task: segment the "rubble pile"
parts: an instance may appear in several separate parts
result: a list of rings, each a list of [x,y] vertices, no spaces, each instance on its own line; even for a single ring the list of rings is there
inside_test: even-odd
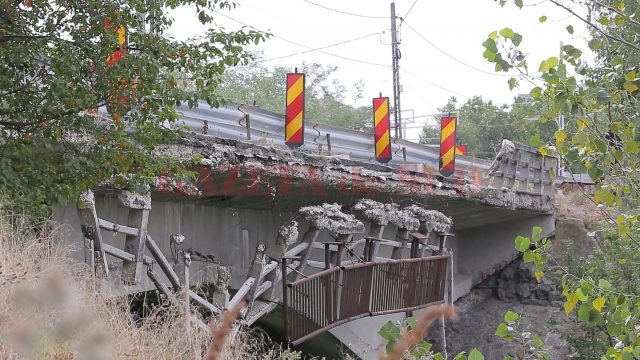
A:
[[[423,208],[416,205],[412,205],[405,208],[404,210],[410,213],[414,216],[419,219],[428,232],[448,233],[452,225],[452,219],[440,212],[435,210],[427,210]]]
[[[324,204],[316,206],[308,206],[300,208],[299,213],[304,216],[305,220],[310,221],[315,228],[328,231],[330,235],[337,238],[341,235],[360,233],[364,232],[365,228],[363,223],[355,218],[353,215],[343,213],[341,210],[341,206],[335,203],[331,204],[324,203]]]
[[[279,229],[278,234],[281,240],[284,244],[289,245],[294,244],[297,240],[299,235],[298,228],[298,224],[296,221],[292,221],[287,225],[281,226]]]

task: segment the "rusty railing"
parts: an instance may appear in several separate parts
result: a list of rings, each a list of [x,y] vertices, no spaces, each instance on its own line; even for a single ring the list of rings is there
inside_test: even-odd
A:
[[[289,343],[296,345],[334,327],[363,317],[416,310],[424,307],[444,303],[444,297],[448,255],[361,263],[331,268],[302,279],[284,285],[283,300],[285,313],[284,320],[285,337]]]

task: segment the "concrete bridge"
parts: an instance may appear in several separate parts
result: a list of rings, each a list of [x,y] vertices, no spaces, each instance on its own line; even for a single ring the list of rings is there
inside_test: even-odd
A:
[[[59,221],[70,225],[72,243],[81,244],[75,256],[92,263],[121,290],[129,293],[162,288],[172,297],[173,291],[193,285],[208,285],[208,292],[187,292],[185,303],[197,303],[213,314],[249,296],[250,309],[243,315],[246,324],[267,319],[269,314],[276,325],[281,321],[282,277],[277,275],[280,257],[294,255],[301,256],[290,264],[287,278],[308,277],[328,266],[362,262],[367,255],[371,261],[446,254],[448,258],[445,301],[454,301],[516,256],[513,239],[519,234],[529,235],[533,226],[543,226],[545,236],[554,233],[553,188],[549,173],[556,165],[556,158],[543,156],[535,149],[506,141],[492,163],[466,156],[457,156],[455,177],[449,178],[437,177],[437,150],[399,139],[393,141],[394,160],[384,166],[373,161],[373,136],[367,133],[307,123],[304,148],[294,151],[284,147],[282,115],[247,106],[228,106],[213,110],[203,105],[195,110],[183,109],[183,124],[191,130],[177,143],[163,146],[159,153],[176,156],[191,164],[197,161],[198,181],[182,182],[161,176],[148,194],[139,195],[108,188],[95,189],[95,198],[60,208],[55,215]],[[376,332],[384,322],[405,316],[399,313],[348,321],[329,330],[337,339],[363,357],[362,348],[376,347],[381,341]],[[437,229],[424,210],[434,210],[449,219],[447,226]],[[333,213],[320,225],[308,212]],[[367,248],[367,237],[379,240]],[[407,253],[415,240],[415,252]]]

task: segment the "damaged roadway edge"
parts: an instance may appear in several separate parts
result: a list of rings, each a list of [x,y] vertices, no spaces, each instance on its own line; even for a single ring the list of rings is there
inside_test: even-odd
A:
[[[299,213],[303,215],[315,228],[328,231],[333,238],[337,238],[341,235],[355,234],[364,232],[365,228],[363,223],[355,218],[353,215],[343,213],[341,210],[341,206],[337,204],[325,204],[314,206],[308,206],[300,208]]]
[[[452,225],[452,219],[440,212],[435,210],[428,210],[423,208],[416,205],[412,205],[405,208],[404,210],[413,214],[418,219],[428,232],[435,232],[443,234],[449,232]]]
[[[345,185],[345,180],[367,184],[369,192],[393,196],[399,199],[410,196],[415,201],[424,202],[434,197],[444,196],[454,198],[462,198],[485,205],[549,213],[553,211],[552,200],[549,196],[529,193],[511,189],[498,189],[485,187],[482,180],[475,181],[458,179],[440,182],[436,177],[428,174],[409,172],[382,165],[370,163],[316,155],[269,146],[264,146],[190,133],[185,135],[173,144],[162,145],[157,148],[158,154],[177,158],[189,163],[198,158],[200,166],[207,166],[213,176],[224,176],[232,169],[239,172],[238,176],[245,177],[258,172],[261,183],[268,185],[277,182],[278,178],[285,176],[296,182],[320,181],[324,189],[336,190]],[[175,191],[194,197],[206,195],[193,183],[177,182],[166,176],[158,179],[154,190]],[[277,189],[268,189],[272,196],[278,196]],[[488,175],[479,173],[473,176],[484,178]]]
[[[389,223],[395,224],[398,228],[408,230],[419,230],[420,222],[411,212],[403,210],[399,210],[399,205],[394,203],[381,203],[377,201],[369,199],[361,199],[355,204],[354,209],[362,214],[373,223],[377,225],[385,226]]]

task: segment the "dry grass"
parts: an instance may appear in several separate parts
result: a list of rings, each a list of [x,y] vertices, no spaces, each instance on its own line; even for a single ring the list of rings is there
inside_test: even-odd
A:
[[[229,310],[230,311],[225,312],[219,324],[215,325],[212,321],[211,326],[211,334],[214,340],[205,356],[205,360],[217,360],[220,356],[227,341],[229,336],[232,332],[234,323],[236,319],[246,304],[242,301]]]
[[[93,277],[84,264],[71,265],[67,257],[68,250],[55,245],[62,234],[57,231],[36,235],[23,216],[2,216],[0,220],[0,359],[122,359],[202,359],[212,343],[207,334],[195,327],[185,332],[185,315],[171,308],[153,312],[141,321],[136,321],[131,313],[127,300],[114,295],[110,288]],[[221,359],[261,359],[280,358],[283,354],[279,349],[271,347],[265,342],[245,332],[241,332],[233,341],[224,341],[225,346],[215,345]]]
[[[563,218],[575,218],[584,220],[585,224],[594,224],[605,219],[601,210],[589,199],[590,193],[584,192],[574,187],[574,188],[569,187],[568,189],[555,191],[555,206],[556,216]]]

